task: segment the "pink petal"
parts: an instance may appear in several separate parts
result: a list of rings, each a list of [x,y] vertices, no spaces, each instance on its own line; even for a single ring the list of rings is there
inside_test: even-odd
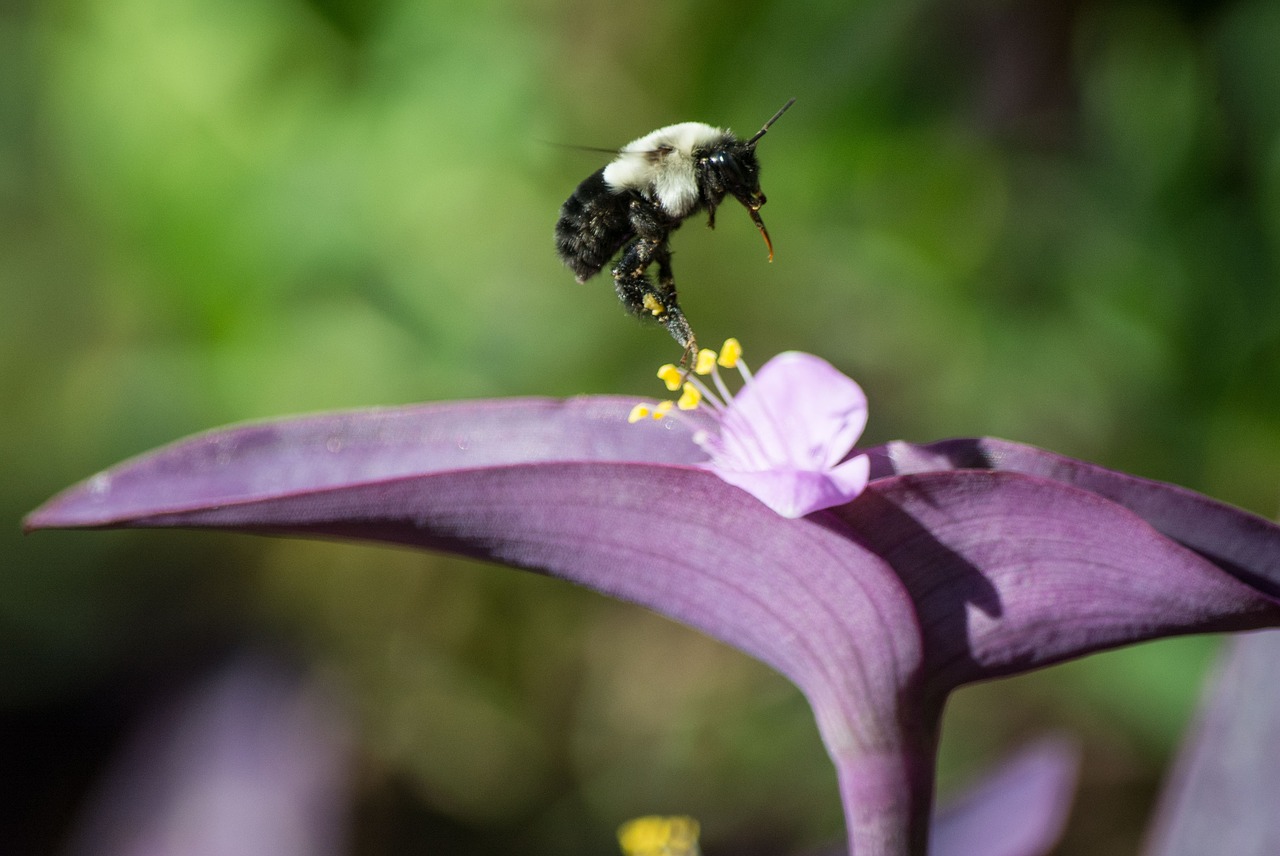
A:
[[[791,468],[814,471],[829,469],[842,460],[860,436],[867,422],[867,400],[859,385],[821,358],[802,352],[786,352],[771,359],[736,396],[722,421],[721,440],[716,465],[731,469]]]
[[[724,481],[748,492],[783,517],[798,518],[813,512],[847,503],[864,491],[868,480],[869,462],[866,456],[858,456],[830,470],[822,471],[806,471],[787,469],[778,469],[759,471],[744,471],[716,469],[716,474]]]

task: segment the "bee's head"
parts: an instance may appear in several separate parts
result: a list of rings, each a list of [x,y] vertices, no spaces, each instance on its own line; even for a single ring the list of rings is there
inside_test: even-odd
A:
[[[759,179],[760,168],[753,145],[735,141],[709,153],[706,159],[707,176],[717,190],[736,199],[749,209],[757,209],[767,201],[760,188]]]
[[[759,209],[768,201],[759,184],[759,163],[755,153],[756,144],[766,133],[774,122],[796,101],[792,97],[753,137],[745,141],[732,141],[710,152],[706,159],[706,174],[714,189],[722,194],[732,195],[746,208],[751,218],[762,234],[768,248],[770,262],[773,256],[772,244],[766,228],[759,214]]]

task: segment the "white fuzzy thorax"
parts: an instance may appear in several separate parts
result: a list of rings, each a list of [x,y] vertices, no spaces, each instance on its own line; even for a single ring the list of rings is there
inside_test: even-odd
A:
[[[618,157],[605,168],[603,177],[607,185],[616,192],[635,190],[651,194],[671,217],[680,218],[687,216],[699,200],[693,153],[695,149],[712,147],[722,142],[728,132],[700,122],[686,122],[660,128],[626,145],[620,152]]]

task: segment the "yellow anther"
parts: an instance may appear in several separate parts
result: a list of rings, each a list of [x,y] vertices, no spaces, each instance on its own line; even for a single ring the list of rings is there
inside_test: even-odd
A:
[[[679,389],[684,375],[674,364],[665,364],[657,371],[657,377],[665,383],[669,391],[675,391]]]
[[[619,827],[617,839],[625,856],[695,856],[698,852],[699,823],[692,818],[681,816],[648,816],[632,820]]]
[[[682,394],[678,401],[676,406],[681,410],[686,411],[696,409],[701,401],[702,395],[700,391],[692,384],[686,382],[683,386]]]
[[[726,368],[732,368],[736,366],[742,355],[742,348],[739,342],[736,338],[729,338],[724,343],[722,347],[717,361],[720,366]]]
[[[712,371],[717,359],[717,355],[715,351],[711,349],[704,348],[699,351],[696,358],[694,368],[694,372],[699,375],[708,375]]]
[[[651,415],[652,411],[649,405],[642,402],[636,404],[631,410],[628,417],[628,422],[633,424],[647,418]]]
[[[666,400],[658,403],[653,409],[651,417],[655,420],[660,420],[667,416],[675,404],[671,400]]]
[[[660,316],[665,313],[666,309],[664,305],[651,293],[646,293],[642,300],[642,304],[645,309],[649,311],[655,316]]]

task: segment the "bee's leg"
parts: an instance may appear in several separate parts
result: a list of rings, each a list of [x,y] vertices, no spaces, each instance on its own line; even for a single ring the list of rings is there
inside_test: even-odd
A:
[[[660,241],[656,239],[634,238],[624,249],[621,257],[612,272],[618,297],[628,311],[639,317],[659,317],[666,306],[657,300],[657,293],[646,275]]]
[[[634,240],[626,247],[620,260],[613,270],[615,286],[619,298],[629,312],[639,317],[652,318],[665,326],[678,343],[686,349],[684,361],[688,360],[693,341],[693,334],[678,303],[670,265],[670,255],[665,240],[641,237]],[[655,261],[659,263],[660,283],[656,288],[646,275],[648,266]]]
[[[655,253],[659,273],[658,277],[659,289],[667,303],[671,308],[668,319],[664,322],[672,336],[685,348],[681,361],[682,366],[692,367],[698,349],[695,336],[679,305],[671,258],[671,253],[668,243],[664,241]]]

